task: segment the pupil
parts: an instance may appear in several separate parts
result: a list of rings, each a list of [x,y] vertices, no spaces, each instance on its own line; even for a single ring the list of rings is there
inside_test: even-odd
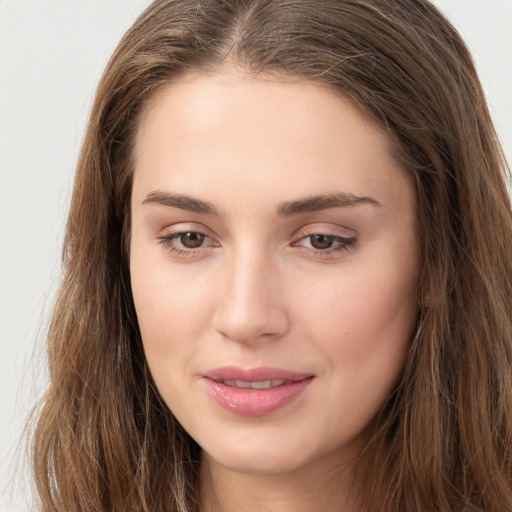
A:
[[[316,249],[327,249],[331,247],[334,241],[333,236],[327,235],[313,235],[310,237],[311,245]]]
[[[180,235],[180,241],[184,247],[191,249],[200,247],[204,241],[205,235],[195,232],[188,232]]]

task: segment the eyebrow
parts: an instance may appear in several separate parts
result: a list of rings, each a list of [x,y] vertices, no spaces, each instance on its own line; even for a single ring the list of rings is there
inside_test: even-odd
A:
[[[349,193],[335,193],[306,197],[302,199],[281,203],[277,209],[277,216],[284,217],[303,214],[318,211],[337,208],[344,208],[364,204],[370,205],[376,207],[382,206],[376,199],[366,196],[359,196]],[[158,190],[149,193],[144,200],[142,204],[158,204],[169,207],[176,208],[201,214],[211,215],[220,217],[221,213],[212,203],[204,201],[185,195],[166,192]]]
[[[144,200],[142,204],[157,204],[189,211],[197,213],[217,216],[221,216],[219,210],[211,203],[188,196],[179,194],[164,192],[157,190],[149,193]]]
[[[366,196],[359,196],[349,193],[335,193],[308,197],[294,201],[287,202],[283,203],[278,207],[277,212],[278,216],[289,216],[336,208],[344,208],[363,204],[367,204],[376,207],[382,206],[376,199]]]

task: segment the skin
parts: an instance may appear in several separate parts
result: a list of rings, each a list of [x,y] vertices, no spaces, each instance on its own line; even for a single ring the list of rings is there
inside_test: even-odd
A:
[[[189,75],[165,87],[153,100],[141,118],[134,158],[135,168],[132,199],[131,274],[134,299],[148,364],[161,395],[180,422],[202,448],[201,487],[202,512],[212,510],[214,500],[224,511],[355,511],[353,497],[362,484],[354,480],[354,462],[369,437],[373,419],[394,388],[402,370],[418,313],[418,254],[413,187],[408,174],[391,158],[391,145],[386,135],[348,103],[321,85],[296,79],[251,78],[230,70]],[[249,369],[266,365],[314,375],[312,382],[296,399],[270,414],[256,417],[241,416],[221,408],[205,390],[203,373],[227,364]],[[292,205],[306,198],[338,194],[366,199],[304,212]],[[207,203],[215,212],[189,211],[190,203],[167,201],[165,194],[184,195]],[[194,232],[198,246],[190,250],[190,239],[178,233]],[[311,238],[315,233],[332,237]]]

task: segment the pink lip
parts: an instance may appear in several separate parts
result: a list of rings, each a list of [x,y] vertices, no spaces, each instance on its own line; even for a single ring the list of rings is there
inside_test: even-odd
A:
[[[248,370],[230,366],[213,370],[203,375],[208,393],[215,402],[226,410],[244,416],[261,416],[269,414],[289,403],[301,394],[309,385],[313,381],[314,375],[310,374],[294,372],[282,369],[262,367]],[[266,389],[245,389],[235,387],[222,383],[226,380],[234,380],[254,382],[260,381],[285,380],[284,384]]]

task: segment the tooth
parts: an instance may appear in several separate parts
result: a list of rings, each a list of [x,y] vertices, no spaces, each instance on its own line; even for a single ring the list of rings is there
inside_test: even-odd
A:
[[[221,381],[225,385],[242,389],[268,389],[272,387],[277,387],[282,385],[286,383],[286,380],[281,380],[255,381],[231,380],[226,379]]]
[[[251,382],[250,384],[252,389],[267,389],[271,387],[272,385],[272,381],[268,380],[269,381]]]

